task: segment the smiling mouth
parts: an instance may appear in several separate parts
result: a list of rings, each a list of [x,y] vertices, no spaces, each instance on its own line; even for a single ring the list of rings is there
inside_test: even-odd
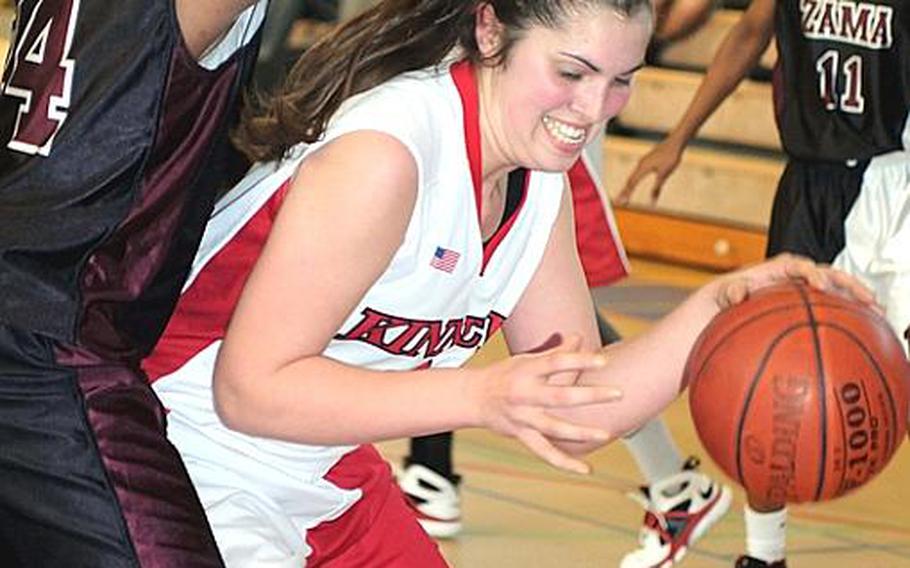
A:
[[[577,145],[585,141],[587,133],[587,129],[570,125],[553,118],[546,114],[542,121],[547,131],[558,141],[565,144]]]

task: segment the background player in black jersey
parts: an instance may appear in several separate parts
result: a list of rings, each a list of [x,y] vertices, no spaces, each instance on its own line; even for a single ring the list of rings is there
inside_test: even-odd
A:
[[[655,175],[651,198],[656,200],[667,177],[675,170],[686,146],[704,122],[756,64],[774,34],[779,58],[774,71],[775,111],[782,144],[789,161],[777,188],[770,223],[767,255],[789,250],[835,265],[864,279],[876,292],[894,329],[900,333],[910,322],[910,263],[906,243],[910,242],[910,229],[902,214],[910,203],[910,157],[907,152],[910,92],[910,7],[902,0],[847,1],[753,0],[736,26],[729,31],[685,115],[662,142],[640,160],[621,193],[620,200],[626,201],[645,176]],[[778,503],[752,503],[746,509],[747,555],[737,560],[738,567],[785,566],[786,510]]]
[[[203,513],[180,460],[164,436],[164,414],[137,364],[153,346],[174,304],[211,207],[227,156],[226,131],[233,118],[236,98],[251,65],[267,0],[18,0],[12,40],[0,90],[0,449],[0,562],[3,566],[170,567],[218,566],[222,564]]]

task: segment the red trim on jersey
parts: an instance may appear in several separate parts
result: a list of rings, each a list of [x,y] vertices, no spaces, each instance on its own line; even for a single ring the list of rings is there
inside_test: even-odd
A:
[[[580,157],[567,173],[571,190],[575,220],[576,241],[581,261],[589,287],[601,286],[609,284],[626,276],[628,272],[622,253],[622,246],[613,230],[607,215],[598,184],[588,170],[583,160]]]
[[[476,81],[472,66],[468,60],[463,60],[451,65],[450,72],[462,102],[464,131],[466,143],[466,149],[473,186],[478,219],[478,227],[482,226],[482,218],[481,213],[482,201],[481,140],[479,124],[479,101]]]
[[[450,72],[462,102],[464,130],[466,149],[473,186],[478,222],[478,227],[482,227],[482,170],[481,140],[479,122],[479,101],[475,75],[473,68],[468,60],[463,60],[451,65]],[[483,246],[483,259],[480,273],[482,277],[490,259],[498,246],[508,233],[526,201],[530,172],[526,173],[520,202],[508,220],[500,226],[494,234]]]
[[[224,337],[228,322],[238,301],[246,280],[260,254],[278,211],[290,185],[290,179],[284,183],[240,230],[237,234],[230,238],[207,264],[187,290],[182,294],[163,335],[150,356],[143,360],[142,367],[152,382],[177,370],[193,357],[213,342]]]

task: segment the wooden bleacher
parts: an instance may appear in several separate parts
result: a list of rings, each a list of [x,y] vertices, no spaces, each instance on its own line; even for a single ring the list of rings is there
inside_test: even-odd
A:
[[[0,72],[2,70],[6,60],[6,54],[9,47],[12,21],[14,17],[14,13],[12,5],[5,0],[0,2]]]
[[[650,195],[653,178],[644,178],[629,206],[615,208],[616,218],[627,249],[632,254],[718,270],[726,270],[763,259],[767,227],[777,182],[784,165],[773,114],[771,86],[767,81],[746,79],[709,119],[684,154],[680,166],[666,182],[657,205],[652,205]],[[663,49],[657,64],[639,72],[630,102],[619,116],[604,143],[604,185],[612,198],[619,192],[639,159],[676,124],[691,100],[706,68],[727,31],[738,20],[739,10],[716,10],[708,23],[692,36]],[[764,72],[754,74],[767,76],[776,56],[772,46],[759,63]]]
[[[675,70],[649,66],[637,73],[632,97],[620,116],[615,120],[625,128],[653,132],[664,133],[678,121],[694,96],[703,76],[700,72]],[[772,91],[770,83],[747,79],[730,95],[700,130],[699,139],[750,146],[763,149],[780,150],[779,138],[774,123],[772,103]]]
[[[711,18],[696,34],[667,46],[661,54],[660,61],[663,66],[685,69],[703,70],[709,65],[727,32],[738,20],[741,10],[733,9],[718,9],[713,14]],[[776,60],[776,49],[773,42],[760,60],[760,67],[765,70],[771,70]]]

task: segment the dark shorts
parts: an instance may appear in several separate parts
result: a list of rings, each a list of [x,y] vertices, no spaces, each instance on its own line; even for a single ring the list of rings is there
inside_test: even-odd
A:
[[[5,567],[129,567],[178,568],[223,566],[203,512],[179,456],[165,437],[164,412],[141,372],[128,365],[101,361],[62,349],[46,338],[0,325],[0,562]]]
[[[830,263],[845,246],[845,221],[860,191],[867,162],[860,162],[855,167],[839,164],[790,160],[779,182],[772,209],[766,254],[770,257],[781,252],[797,253],[820,262]]]

